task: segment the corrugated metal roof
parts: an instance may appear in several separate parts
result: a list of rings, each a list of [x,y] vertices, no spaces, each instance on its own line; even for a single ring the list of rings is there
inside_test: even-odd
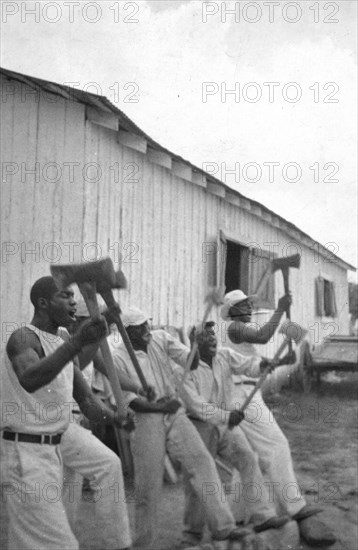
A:
[[[157,151],[165,153],[170,156],[173,160],[188,166],[196,173],[205,176],[208,181],[220,186],[226,191],[248,202],[254,211],[255,206],[260,208],[262,212],[278,218],[286,226],[288,231],[297,232],[302,236],[311,241],[312,245],[318,242],[295,225],[260,203],[243,195],[225,184],[220,180],[207,173],[180,156],[165,148],[155,141],[142,130],[124,113],[116,107],[104,96],[82,91],[74,88],[49,81],[22,74],[6,69],[0,67],[0,71],[5,77],[25,84],[31,88],[41,90],[61,97],[67,100],[75,101],[105,112],[114,114],[118,120],[119,128],[146,140],[149,147]],[[331,259],[333,255],[346,269],[356,271],[356,268],[336,255],[319,243],[321,248],[327,251]]]

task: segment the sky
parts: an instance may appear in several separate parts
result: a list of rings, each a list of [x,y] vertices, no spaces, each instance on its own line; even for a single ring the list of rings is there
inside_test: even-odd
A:
[[[97,1],[12,2],[2,0],[2,18],[1,65],[9,69],[104,95],[161,145],[204,169],[244,195],[262,203],[294,224],[351,264],[357,266],[357,229],[356,78],[357,4],[356,0],[275,2],[177,0]]]

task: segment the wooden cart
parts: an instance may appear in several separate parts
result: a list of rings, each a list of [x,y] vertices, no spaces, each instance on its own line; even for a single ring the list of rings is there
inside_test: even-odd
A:
[[[321,375],[329,371],[338,371],[342,372],[349,371],[353,372],[358,370],[358,336],[344,336],[336,335],[325,339],[322,344],[311,350],[309,342],[305,341],[302,344],[297,374],[299,383],[305,393],[310,391],[313,383],[321,384]]]

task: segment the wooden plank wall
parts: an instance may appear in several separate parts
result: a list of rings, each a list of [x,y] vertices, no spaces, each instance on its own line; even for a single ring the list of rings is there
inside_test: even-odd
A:
[[[6,99],[2,106],[2,127],[6,138],[2,140],[2,161],[16,163],[17,173],[2,183],[3,245],[1,296],[3,305],[2,346],[12,327],[31,318],[32,309],[28,298],[31,285],[36,278],[49,273],[51,258],[63,263],[110,256],[117,265],[122,254],[122,268],[128,279],[128,290],[119,292],[121,304],[138,306],[152,315],[154,324],[170,324],[187,328],[190,323],[200,320],[204,309],[203,300],[213,279],[214,258],[203,259],[203,244],[216,241],[220,229],[228,236],[244,243],[255,243],[265,248],[264,242],[278,243],[277,252],[294,253],[294,249],[287,250],[284,245],[293,240],[282,231],[246,210],[239,208],[195,185],[176,176],[168,169],[148,161],[146,155],[117,143],[117,132],[86,121],[85,105],[58,98],[54,101],[44,98],[27,97],[23,102],[18,92]],[[310,329],[320,341],[332,329],[324,329],[328,320],[316,318],[314,310],[314,278],[322,272],[336,281],[339,316],[335,322],[340,333],[348,333],[348,288],[345,270],[336,264],[324,263],[321,257],[318,262],[312,251],[302,244],[302,269],[289,271],[294,299],[292,318]],[[276,274],[276,299],[283,290],[281,274]],[[60,166],[63,175],[56,182],[50,166]],[[39,167],[36,174],[25,174],[24,169],[34,169],[36,161]],[[74,177],[71,181],[69,163],[73,163]],[[275,346],[274,342],[266,348],[271,353]],[[213,318],[219,320],[217,312],[213,310]],[[269,318],[268,312],[259,319]]]

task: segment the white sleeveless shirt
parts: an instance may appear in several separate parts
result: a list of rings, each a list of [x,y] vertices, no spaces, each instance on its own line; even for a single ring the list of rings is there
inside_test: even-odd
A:
[[[2,382],[1,386],[2,404],[1,424],[0,429],[5,429],[16,432],[36,434],[50,434],[63,433],[69,425],[74,401],[73,396],[73,364],[71,360],[50,383],[31,393],[27,392],[21,385],[8,357],[6,355],[2,372]],[[67,330],[60,327],[56,335],[42,331],[29,324],[25,326],[37,334],[46,357],[50,355],[60,347],[69,336]]]
[[[229,343],[229,347],[243,355],[248,356],[259,356],[258,352],[254,344],[247,342],[241,342],[240,344],[236,344],[230,341],[229,337],[228,339]],[[249,381],[256,382],[257,380],[251,378],[244,375],[233,375],[233,379],[235,384],[243,383],[245,381]]]

